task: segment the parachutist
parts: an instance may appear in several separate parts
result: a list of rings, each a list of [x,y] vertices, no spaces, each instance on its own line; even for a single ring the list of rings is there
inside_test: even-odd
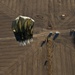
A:
[[[70,36],[75,36],[75,29],[71,29],[70,32]]]
[[[42,41],[41,46],[41,47],[45,44],[46,40],[44,41]]]
[[[54,40],[59,36],[60,32],[56,31],[55,36],[53,37],[53,41]]]
[[[53,32],[51,31],[47,37],[48,38],[50,38],[52,36]]]
[[[46,60],[44,64],[44,66],[46,66],[48,62],[48,60]]]

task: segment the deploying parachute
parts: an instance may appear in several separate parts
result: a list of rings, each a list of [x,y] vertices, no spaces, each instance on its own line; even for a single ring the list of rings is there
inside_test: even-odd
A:
[[[12,30],[14,33],[16,40],[20,42],[20,44],[25,45],[28,43],[32,42],[33,40],[33,32],[34,20],[32,18],[24,16],[20,16],[16,18],[12,23]]]

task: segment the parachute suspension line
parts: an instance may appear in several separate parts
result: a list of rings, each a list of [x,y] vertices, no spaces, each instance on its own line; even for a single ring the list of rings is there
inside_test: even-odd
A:
[[[22,33],[22,28],[21,21],[19,21],[19,28]]]

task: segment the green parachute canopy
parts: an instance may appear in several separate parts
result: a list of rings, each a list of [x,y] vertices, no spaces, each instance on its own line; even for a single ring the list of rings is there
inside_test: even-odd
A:
[[[13,33],[17,35],[17,33],[19,37],[20,35],[21,39],[21,40],[25,40],[25,39],[28,40],[26,39],[31,39],[33,35],[33,30],[34,22],[35,22],[32,18],[24,16],[20,16],[16,18],[12,23],[12,31],[15,32]],[[26,38],[24,38],[24,37],[25,37]]]

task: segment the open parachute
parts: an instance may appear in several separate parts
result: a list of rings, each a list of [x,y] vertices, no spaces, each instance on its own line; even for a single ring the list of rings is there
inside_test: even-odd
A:
[[[12,30],[14,34],[17,41],[21,43],[19,44],[26,45],[28,43],[32,42],[33,40],[33,32],[34,20],[32,18],[24,16],[20,16],[16,18],[12,23]]]

